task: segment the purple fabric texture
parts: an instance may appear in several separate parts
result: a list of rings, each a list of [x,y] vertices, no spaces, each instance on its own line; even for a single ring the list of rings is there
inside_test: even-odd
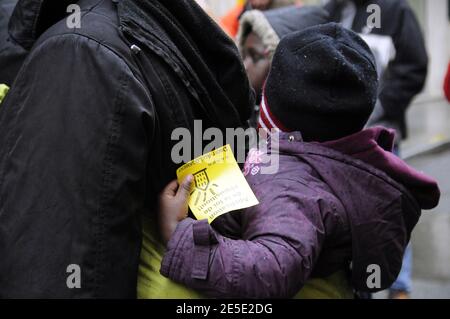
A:
[[[289,298],[294,296],[310,277],[324,277],[351,266],[351,282],[356,290],[372,292],[387,288],[396,280],[401,268],[403,255],[410,239],[411,233],[420,218],[421,210],[433,208],[439,203],[440,192],[436,181],[416,171],[391,153],[394,132],[380,127],[364,131],[340,140],[323,144],[303,142],[300,133],[282,133],[279,138],[279,148],[269,148],[269,153],[279,153],[279,171],[276,175],[248,174],[246,178],[261,204],[245,210],[238,215],[239,223],[230,222],[231,227],[241,226],[233,233],[241,233],[240,239],[230,239],[225,232],[220,233],[205,221],[187,219],[180,223],[169,244],[160,269],[163,275],[212,297],[231,298]],[[373,289],[367,287],[368,267],[375,264],[381,268],[381,287]],[[235,214],[229,214],[219,223],[229,223]],[[267,165],[258,162],[246,164],[253,167]]]

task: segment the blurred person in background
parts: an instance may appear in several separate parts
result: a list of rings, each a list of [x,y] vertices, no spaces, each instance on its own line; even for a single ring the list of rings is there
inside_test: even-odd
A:
[[[426,80],[428,67],[428,57],[421,29],[416,17],[413,11],[406,0],[330,0],[324,7],[330,14],[332,21],[339,22],[345,27],[359,33],[371,48],[376,58],[380,82],[379,97],[374,111],[369,121],[368,126],[380,125],[396,130],[397,135],[395,153],[400,156],[399,142],[407,136],[406,113],[414,97],[422,91]],[[405,254],[403,268],[397,281],[391,289],[391,297],[398,299],[408,298],[411,292],[412,276],[412,250],[410,246]],[[381,20],[379,26],[372,27],[368,23],[370,17],[373,12],[367,6],[377,4],[381,10]]]
[[[220,19],[220,24],[224,30],[230,37],[235,38],[237,34],[239,27],[239,22],[241,15],[247,11],[254,9],[262,11],[291,5],[296,4],[301,4],[301,0],[241,0],[237,0],[236,5],[226,14]]]
[[[396,129],[399,140],[406,138],[407,134],[406,112],[413,98],[422,91],[427,76],[428,64],[428,58],[422,33],[420,26],[414,13],[406,0],[331,0],[324,7],[329,13],[332,21],[339,22],[345,27],[357,32],[363,37],[374,52],[377,59],[378,69],[381,82],[378,103],[370,124],[382,124],[387,127]],[[380,28],[368,26],[368,21],[371,14],[367,9],[368,4],[377,4],[381,10]]]
[[[290,6],[266,11],[254,10],[247,11],[241,16],[239,24],[240,24],[237,41],[251,85],[256,93],[256,104],[250,122],[251,127],[256,127],[263,86],[269,72],[273,55],[281,39],[288,34],[314,26],[329,22],[329,15],[323,8],[316,6]]]

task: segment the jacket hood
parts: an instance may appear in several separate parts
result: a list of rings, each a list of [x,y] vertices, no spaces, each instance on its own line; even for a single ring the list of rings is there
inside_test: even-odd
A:
[[[421,208],[432,208],[438,204],[440,193],[436,181],[415,170],[389,152],[393,145],[393,132],[383,128],[373,128],[337,141],[325,143],[302,143],[301,133],[281,133],[279,147],[281,154],[289,154],[308,164],[317,174],[341,203],[345,210],[351,233],[352,253],[352,285],[359,291],[374,292],[389,288],[397,278],[402,266],[402,259],[413,230],[421,215]],[[381,285],[377,287],[368,287],[367,283],[374,264],[381,268]],[[292,137],[299,141],[299,143],[292,143]]]
[[[261,38],[264,44],[273,55],[278,44],[283,37],[295,31],[301,31],[307,28],[321,24],[327,23],[329,19],[328,13],[320,7],[314,6],[290,6],[266,11],[252,10],[243,14],[240,20],[240,25],[237,37],[237,42],[241,51],[242,51],[246,39],[249,33],[253,31]]]
[[[438,205],[440,197],[440,191],[436,180],[416,170],[408,165],[398,157],[392,153],[395,142],[395,131],[381,127],[374,127],[344,138],[334,141],[323,143],[321,144],[326,146],[369,164],[384,172],[396,181],[406,187],[417,201],[422,209],[433,209]]]

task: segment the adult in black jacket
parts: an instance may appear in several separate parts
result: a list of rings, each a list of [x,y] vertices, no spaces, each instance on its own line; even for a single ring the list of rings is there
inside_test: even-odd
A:
[[[405,114],[412,100],[423,88],[427,76],[428,58],[421,30],[414,13],[406,0],[330,0],[324,7],[330,14],[332,21],[341,22],[346,26],[356,32],[365,35],[369,40],[371,48],[375,49],[380,71],[381,79],[380,83],[379,102],[369,124],[381,124],[395,129],[404,139],[407,135],[407,128],[405,118]],[[378,5],[381,10],[380,28],[371,28],[367,22],[373,11],[368,10],[368,6],[372,4]],[[389,42],[393,44],[393,49],[388,46]]]
[[[171,160],[171,149],[178,141],[171,141],[172,131],[179,126],[194,131],[194,119],[203,119],[203,129],[214,126],[222,129],[244,126],[254,99],[235,45],[192,0],[81,0],[77,2],[82,11],[81,28],[70,29],[66,21],[66,7],[74,0],[20,0],[11,19],[10,34],[12,39],[30,52],[0,111],[0,297],[133,298],[136,294],[136,284],[141,238],[141,216],[155,212],[157,194],[175,175],[178,164]],[[76,270],[69,265],[79,265],[81,272],[81,288],[68,288],[67,277]]]

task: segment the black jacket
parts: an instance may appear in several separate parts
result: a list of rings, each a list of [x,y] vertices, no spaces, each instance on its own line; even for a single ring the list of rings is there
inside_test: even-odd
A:
[[[78,0],[82,10],[81,29],[69,29],[66,24],[65,9],[73,0],[20,0],[11,20],[10,36],[30,53],[0,110],[0,297],[39,297],[86,298],[135,297],[137,273],[141,242],[141,215],[155,213],[156,197],[164,185],[174,178],[178,164],[171,161],[171,149],[179,141],[171,141],[174,128],[184,127],[193,132],[194,119],[203,119],[203,129],[210,127],[230,128],[243,126],[255,101],[236,47],[203,11],[190,0],[143,1],[137,0]],[[81,289],[69,289],[66,283],[68,265],[79,264],[81,271]]]
[[[2,83],[11,86],[28,52],[19,45],[12,41],[8,34],[8,24],[10,17],[17,2],[17,0],[2,0],[0,3],[0,84]]]
[[[384,124],[400,130],[403,137],[407,137],[407,128],[405,120],[405,113],[412,100],[423,88],[426,80],[428,64],[428,59],[421,29],[413,11],[406,0],[353,0],[356,5],[356,12],[353,22],[352,28],[354,32],[390,37],[394,45],[396,53],[395,58],[391,60],[382,74],[379,93],[380,109],[376,110],[371,122],[375,124]],[[367,9],[368,4],[376,4],[380,6],[381,12],[381,28],[374,28],[370,31],[366,28],[368,19],[371,14]],[[347,0],[332,0],[324,7],[330,14],[332,21],[340,22],[342,17],[342,11]]]

